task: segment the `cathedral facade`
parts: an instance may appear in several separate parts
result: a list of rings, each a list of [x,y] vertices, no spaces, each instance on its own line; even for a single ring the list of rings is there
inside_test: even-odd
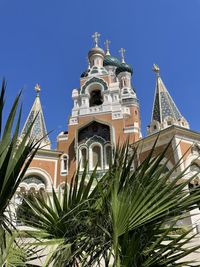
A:
[[[156,83],[155,94],[150,124],[147,128],[148,135],[142,139],[141,129],[140,108],[136,92],[132,84],[132,79],[133,71],[131,66],[125,62],[124,54],[125,50],[121,48],[121,60],[116,57],[111,55],[109,49],[109,41],[105,41],[106,47],[105,51],[98,45],[99,33],[93,34],[94,42],[94,47],[89,50],[88,57],[88,69],[82,73],[80,79],[80,88],[72,90],[72,99],[74,104],[71,113],[67,130],[60,133],[57,137],[57,148],[53,151],[48,137],[40,99],[40,88],[38,84],[35,88],[36,92],[36,98],[22,130],[21,138],[37,114],[38,114],[32,130],[30,138],[38,140],[45,136],[42,140],[41,147],[31,164],[18,191],[36,191],[44,190],[51,193],[52,185],[57,190],[71,180],[78,166],[82,172],[87,160],[88,162],[88,173],[92,172],[97,165],[97,175],[101,176],[109,168],[109,161],[114,147],[118,144],[122,144],[128,139],[130,144],[139,146],[139,150],[138,161],[141,162],[147,156],[159,133],[159,138],[156,147],[156,153],[160,153],[172,138],[173,140],[166,156],[167,166],[168,171],[178,162],[180,162],[177,172],[182,171],[190,165],[192,165],[185,178],[186,179],[200,170],[200,161],[198,158],[200,154],[200,133],[190,130],[188,121],[183,117],[166,87],[160,75],[160,71],[157,65],[152,66],[156,77]],[[186,219],[188,225],[195,225],[199,232],[199,226],[200,212],[196,210],[195,215]],[[198,187],[200,183],[198,176],[190,187]]]

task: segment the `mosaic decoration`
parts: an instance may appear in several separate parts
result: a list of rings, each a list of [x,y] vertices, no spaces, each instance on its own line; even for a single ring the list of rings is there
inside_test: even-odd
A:
[[[153,112],[153,120],[160,121],[158,122],[163,122],[166,117],[170,117],[174,119],[175,120],[179,120],[183,117],[172,99],[169,93],[165,87],[160,77],[159,76],[157,83],[157,89],[154,103]]]
[[[95,83],[99,83],[103,85],[104,90],[108,90],[108,88],[107,84],[104,80],[94,77],[93,77],[84,84],[81,89],[81,94],[85,94],[85,90],[90,84]]]
[[[45,184],[39,176],[29,176],[27,177],[22,181],[27,184],[31,184],[31,183],[39,185],[40,184],[44,184],[45,186]]]
[[[80,144],[85,143],[91,138],[95,136],[98,136],[102,138],[107,142],[110,141],[110,129],[108,125],[102,124],[95,121],[88,125],[79,131],[78,136],[78,143]]]
[[[28,116],[25,124],[22,130],[22,132],[21,136],[23,137],[27,132],[29,128],[35,119],[35,121],[31,130],[30,136],[31,140],[33,140],[37,141],[41,139],[43,139],[42,142],[44,144],[49,144],[50,142],[49,138],[48,137],[43,114],[39,96],[37,95],[34,103],[30,112]]]

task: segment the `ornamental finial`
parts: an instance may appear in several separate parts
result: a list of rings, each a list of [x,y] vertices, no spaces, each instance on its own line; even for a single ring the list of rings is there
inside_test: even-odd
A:
[[[120,54],[121,52],[122,62],[123,63],[125,63],[125,58],[124,54],[125,56],[125,51],[127,51],[123,48],[122,47],[119,51]]]
[[[106,50],[106,55],[110,55],[109,44],[112,42],[108,40],[106,40],[104,44],[105,44]]]
[[[97,32],[95,32],[92,36],[93,40],[94,38],[95,47],[98,47],[98,45],[100,34]]]
[[[153,64],[153,69],[152,67],[153,71],[158,75],[156,76],[160,76],[160,69],[158,65],[157,64]]]
[[[40,85],[37,83],[35,87],[35,90],[37,94],[38,97],[41,90]]]

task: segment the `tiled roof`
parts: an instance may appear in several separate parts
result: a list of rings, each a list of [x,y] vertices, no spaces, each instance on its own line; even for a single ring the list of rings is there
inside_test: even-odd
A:
[[[38,93],[34,102],[30,112],[27,118],[23,128],[22,130],[21,137],[25,134],[35,118],[35,121],[32,128],[30,136],[31,139],[37,141],[41,139],[42,139],[41,147],[42,146],[44,146],[44,148],[50,148],[50,141],[47,135],[47,132],[44,118],[41,104],[39,95]]]
[[[182,118],[182,116],[176,105],[173,100],[165,86],[160,76],[158,75],[157,77],[156,90],[154,102],[152,117],[152,120],[155,120],[160,122],[161,124],[165,118],[169,116],[175,119],[176,120],[178,120]]]

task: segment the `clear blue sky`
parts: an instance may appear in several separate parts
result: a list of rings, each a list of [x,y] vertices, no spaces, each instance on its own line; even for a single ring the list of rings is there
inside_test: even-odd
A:
[[[57,1],[49,0],[0,0],[0,31],[1,35],[0,48],[0,78],[5,76],[8,82],[6,102],[6,110],[8,110],[14,98],[22,87],[23,89],[23,113],[22,122],[24,122],[35,98],[34,85],[40,82],[42,88],[41,97],[46,124],[49,131],[55,129],[50,138],[55,148],[56,135],[60,132],[67,129],[67,121],[72,107],[71,92],[73,88],[79,88],[79,76],[87,66],[86,58],[88,50],[92,47],[91,35],[96,31],[101,33],[100,46],[108,38],[112,42],[110,47],[112,55],[118,55],[119,48],[124,47],[126,51],[126,61],[134,67],[133,83],[140,101],[143,135],[146,135],[146,127],[150,121],[155,85],[155,76],[151,69],[154,62],[160,66],[162,78],[181,112],[189,122],[192,130],[200,131],[200,122],[199,118],[200,106],[200,0],[103,0],[99,1],[89,0],[61,0]]]

